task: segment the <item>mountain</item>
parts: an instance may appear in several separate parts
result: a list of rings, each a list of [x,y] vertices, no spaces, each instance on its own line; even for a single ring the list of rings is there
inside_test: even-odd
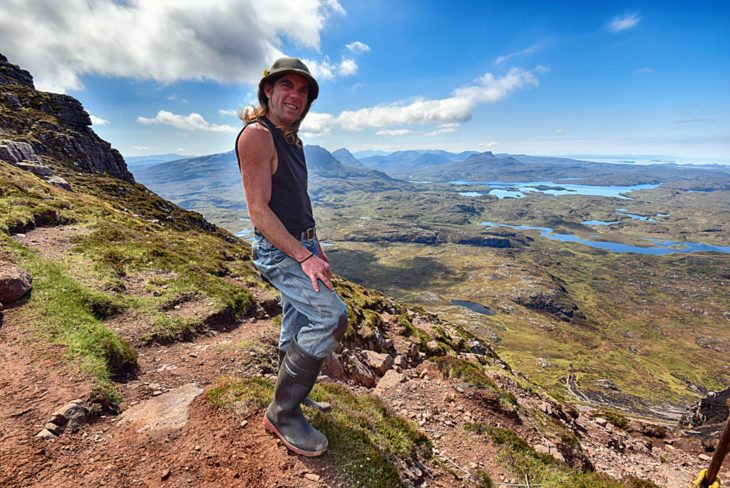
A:
[[[245,206],[240,174],[234,150],[228,152],[173,161],[151,166],[136,168],[134,173],[138,180],[167,198],[188,209],[200,209],[210,205],[220,208],[243,210]],[[323,147],[307,144],[304,148],[310,177],[309,187],[312,198],[316,201],[321,195],[346,192],[355,189],[370,191],[382,191],[412,187],[409,183],[394,179],[379,171],[360,167],[345,166]]]
[[[363,165],[350,151],[345,148],[341,148],[332,152],[333,156],[344,165],[356,167],[362,167]]]
[[[552,157],[498,154],[487,152],[472,154],[464,160],[432,166],[408,166],[411,179],[428,179],[434,181],[448,181],[459,180],[479,182],[492,181],[516,182],[573,180],[577,183],[604,185],[628,185],[652,183],[664,183],[679,189],[702,189],[696,186],[697,181],[704,180],[711,182],[710,186],[715,190],[730,189],[730,168],[709,168],[677,165],[673,163],[649,165],[602,163]],[[711,189],[705,184],[703,188]]]
[[[395,176],[411,174],[412,170],[417,170],[430,166],[447,164],[456,161],[460,161],[474,153],[470,151],[459,153],[452,153],[441,150],[408,150],[406,151],[399,151],[385,155],[376,155],[368,157],[364,157],[360,159],[363,165],[374,168],[386,172]]]
[[[6,148],[0,151],[4,160],[27,166],[40,175],[51,178],[51,174],[64,179],[69,172],[106,173],[123,180],[133,182],[133,178],[119,152],[97,136],[92,129],[90,117],[78,100],[66,95],[36,91],[30,73],[8,62],[7,58],[0,53],[0,86],[2,101],[0,116],[4,122],[0,131],[0,143]]]
[[[125,157],[125,161],[130,168],[155,165],[170,161],[184,159],[194,157],[190,155],[184,155],[173,153],[168,153],[166,154],[139,156],[129,156]]]

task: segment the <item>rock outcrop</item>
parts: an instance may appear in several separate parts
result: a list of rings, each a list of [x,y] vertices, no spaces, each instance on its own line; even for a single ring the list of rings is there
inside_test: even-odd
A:
[[[41,163],[45,161],[52,170],[57,163],[61,169],[91,173],[107,173],[124,181],[134,182],[133,175],[129,172],[121,154],[108,143],[97,136],[91,127],[91,119],[79,101],[67,95],[35,91],[32,77],[28,72],[9,62],[6,57],[0,54],[0,135],[0,144],[7,147],[0,151],[0,159],[10,162],[18,157],[18,144],[27,144]],[[44,171],[39,163],[27,158],[30,154],[24,146],[21,161],[31,161],[36,165],[25,169]]]
[[[680,421],[680,425],[695,427],[710,425],[716,425],[725,422],[730,412],[726,401],[730,400],[730,386],[724,390],[717,392],[712,392],[691,406]]]

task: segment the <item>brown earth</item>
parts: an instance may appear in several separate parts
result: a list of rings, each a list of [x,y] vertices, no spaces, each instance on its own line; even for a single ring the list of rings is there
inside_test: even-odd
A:
[[[19,319],[22,302],[6,310],[0,336],[0,482],[2,487],[141,486],[243,486],[252,487],[347,486],[328,455],[313,460],[293,455],[262,428],[262,411],[256,407],[236,413],[214,407],[204,392],[220,376],[274,376],[276,330],[269,318],[249,318],[220,332],[211,331],[190,341],[140,348],[138,376],[118,385],[123,397],[120,415],[104,413],[75,433],[68,431],[51,442],[35,437],[57,408],[78,397],[88,404],[93,386],[88,376],[66,358],[62,349],[39,338],[32,325]],[[496,455],[500,449],[485,437],[465,430],[464,423],[480,422],[514,430],[534,448],[561,458],[562,454],[541,432],[537,423],[523,412],[502,407],[493,392],[456,380],[445,378],[435,363],[425,360],[415,367],[401,369],[402,381],[375,391],[393,411],[416,422],[433,443],[434,458],[427,463],[422,486],[476,486],[472,474],[483,469],[497,482],[523,482],[510,477]],[[627,433],[586,413],[577,418],[577,426],[582,429],[581,444],[596,468],[619,478],[632,474],[652,480],[660,486],[685,487],[706,462],[699,459],[700,443],[687,438],[652,439],[635,432]],[[25,236],[22,244],[42,250],[45,255],[61,261],[72,252],[67,240],[74,230],[53,233],[40,229]],[[524,392],[504,376],[496,375],[491,379],[517,397],[520,405],[537,408],[549,415],[560,416],[560,407],[546,398]],[[347,378],[338,379],[358,392],[368,391]],[[245,345],[260,342],[256,352]]]

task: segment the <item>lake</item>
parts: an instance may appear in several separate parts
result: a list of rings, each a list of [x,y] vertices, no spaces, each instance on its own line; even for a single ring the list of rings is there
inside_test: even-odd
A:
[[[680,242],[647,238],[649,245],[645,246],[636,246],[619,243],[603,241],[591,241],[572,234],[563,234],[555,233],[552,228],[544,227],[520,225],[513,225],[490,222],[482,222],[479,224],[489,227],[505,227],[523,231],[526,230],[536,230],[540,232],[541,236],[553,240],[565,242],[577,242],[595,248],[602,249],[614,252],[625,252],[642,254],[661,255],[676,253],[713,252],[730,253],[730,246],[715,246],[702,243],[688,242]]]
[[[460,196],[473,197],[487,194],[495,196],[500,199],[507,198],[523,198],[527,193],[536,192],[557,196],[568,195],[579,195],[602,196],[631,200],[626,194],[633,191],[657,188],[659,184],[647,184],[624,186],[612,186],[586,185],[567,183],[557,183],[550,181],[514,182],[488,181],[488,182],[456,180],[449,182],[454,185],[483,185],[489,188],[484,191],[475,191],[459,192]]]

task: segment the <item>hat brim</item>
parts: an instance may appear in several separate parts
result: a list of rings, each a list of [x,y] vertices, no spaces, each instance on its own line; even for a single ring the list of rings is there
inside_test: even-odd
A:
[[[261,79],[259,83],[259,90],[263,91],[263,85],[271,80],[287,74],[295,74],[303,77],[308,81],[309,87],[309,93],[308,98],[310,103],[318,98],[319,91],[319,87],[317,82],[311,74],[303,70],[296,69],[292,68],[293,69],[284,69],[269,74]]]

